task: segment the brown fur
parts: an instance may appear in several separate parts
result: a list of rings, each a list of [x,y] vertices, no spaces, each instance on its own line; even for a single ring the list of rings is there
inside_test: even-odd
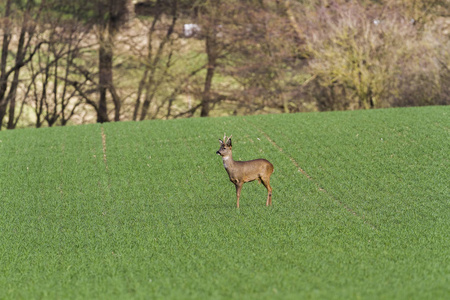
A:
[[[239,209],[239,200],[242,187],[244,183],[256,180],[263,183],[268,192],[268,198],[267,196],[266,206],[272,205],[272,189],[270,185],[270,177],[274,170],[273,165],[265,159],[258,159],[247,161],[234,161],[232,157],[232,149],[231,136],[227,139],[224,137],[225,142],[219,139],[221,146],[219,150],[216,153],[222,156],[224,166],[229,176],[231,182],[235,183],[237,199],[237,206]]]

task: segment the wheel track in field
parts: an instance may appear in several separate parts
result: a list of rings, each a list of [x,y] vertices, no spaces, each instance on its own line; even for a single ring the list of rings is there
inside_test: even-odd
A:
[[[338,205],[346,209],[350,213],[356,217],[362,220],[365,224],[369,225],[372,229],[376,230],[376,227],[359,214],[346,204],[341,201],[330,193],[308,174],[292,156],[285,152],[283,148],[276,143],[269,135],[256,125],[249,121],[244,118],[244,122],[248,123],[256,129],[277,149],[288,158],[297,169],[301,173],[317,186],[318,190],[326,194],[330,198],[334,200]]]
[[[106,195],[103,197],[103,201],[102,216],[105,217],[105,224],[109,224],[107,226],[111,225],[110,215],[111,211],[111,203],[113,196],[111,189],[111,179],[109,174],[107,158],[107,145],[106,134],[103,125],[101,125],[101,134],[102,144],[103,160],[105,168],[105,185],[104,187]]]
[[[103,125],[102,127],[101,125],[101,129],[102,145],[103,155],[103,159],[105,166],[106,170],[108,170],[107,158],[106,153],[106,136]]]

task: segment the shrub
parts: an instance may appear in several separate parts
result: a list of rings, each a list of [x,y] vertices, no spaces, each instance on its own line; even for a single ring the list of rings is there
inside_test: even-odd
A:
[[[413,19],[409,19],[397,9],[386,12],[377,7],[366,7],[359,3],[337,4],[317,10],[315,14],[307,14],[307,43],[311,58],[309,62],[309,71],[317,76],[315,81],[304,90],[305,96],[315,101],[319,110],[333,110],[379,108],[383,107],[440,104],[449,103],[444,91],[449,84],[449,73],[441,49],[436,26],[416,26]]]

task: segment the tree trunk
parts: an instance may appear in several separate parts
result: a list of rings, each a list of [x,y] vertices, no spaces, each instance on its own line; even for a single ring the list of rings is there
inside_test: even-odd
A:
[[[34,33],[34,27],[33,22],[29,22],[31,9],[35,3],[31,0],[27,0],[23,17],[22,25],[17,46],[17,51],[15,54],[15,59],[14,66],[8,71],[6,71],[7,63],[8,59],[7,59],[11,37],[11,27],[7,21],[4,30],[0,71],[0,130],[5,116],[8,104],[10,105],[9,112],[9,117],[7,127],[9,129],[13,129],[16,125],[15,118],[16,94],[19,82],[20,69],[25,65],[30,62],[36,52],[40,47],[43,42],[37,44],[26,60],[25,57],[28,49],[30,49],[30,42]],[[10,11],[12,0],[8,0],[5,7],[5,18],[7,20],[12,11]],[[7,95],[6,94],[8,87],[8,77],[13,73],[14,73],[12,82]],[[28,41],[24,40],[28,32]]]
[[[170,58],[171,54],[169,54],[169,58],[164,70],[163,70],[162,74],[156,74],[164,51],[163,51],[167,43],[170,42],[170,38],[173,33],[178,17],[178,1],[170,1],[172,21],[168,28],[165,36],[161,41],[155,55],[152,54],[153,49],[152,47],[153,35],[155,31],[157,21],[160,19],[159,15],[155,17],[149,30],[147,43],[148,49],[146,68],[142,80],[139,85],[138,97],[133,118],[137,117],[137,111],[140,105],[140,97],[143,89],[145,89],[145,97],[142,106],[140,120],[144,120],[147,116],[151,104],[160,84],[164,78],[166,72],[170,67]],[[157,1],[157,6],[158,4],[160,1]]]
[[[25,44],[25,37],[28,29],[27,22],[28,13],[30,12],[31,8],[31,1],[28,1],[27,4],[26,12],[19,37],[15,62],[16,67],[14,71],[13,79],[6,99],[6,103],[10,102],[9,103],[9,111],[7,129],[14,129],[15,125],[15,115],[16,97],[17,87],[18,89],[20,71],[21,67],[16,66],[23,66],[25,58],[25,54],[27,50]],[[28,46],[31,39],[29,35],[29,39],[27,44]],[[28,33],[30,35],[32,34],[29,31]]]
[[[109,42],[109,37],[107,36],[106,29],[102,29],[102,32],[100,32],[100,38],[99,61],[99,101],[97,118],[97,122],[101,123],[105,122],[109,122],[107,111],[107,91],[109,87],[112,83],[112,48]]]
[[[146,91],[141,113],[140,120],[145,120],[146,117],[153,97],[153,93],[151,93],[150,89],[152,86],[152,77],[151,75],[148,81],[149,81],[147,84]]]
[[[201,117],[208,117],[211,109],[211,89],[212,81],[214,74],[216,66],[217,56],[215,38],[215,33],[214,29],[211,33],[207,34],[206,39],[206,50],[208,58],[207,73],[206,75],[204,89],[202,94],[201,113]]]
[[[4,30],[2,46],[0,65],[0,129],[1,131],[3,119],[6,113],[7,102],[6,101],[5,96],[7,88],[7,80],[6,73],[7,59],[10,40],[11,40],[10,27],[8,22],[5,22],[6,26],[2,29]],[[10,9],[12,0],[7,0],[5,11],[5,19],[9,19],[8,18],[10,14]]]
[[[135,106],[133,113],[133,121],[136,121],[137,119],[138,112],[140,108],[141,104],[141,100],[142,92],[144,88],[145,83],[148,75],[148,68],[146,65],[146,68],[142,77],[139,83],[138,88],[137,96]]]
[[[204,90],[202,94],[202,102],[201,117],[205,117],[209,116],[209,113],[211,109],[211,95],[210,97],[211,89],[212,79],[214,75],[215,67],[210,65],[208,65],[207,69],[207,73],[205,81]]]
[[[14,129],[15,127],[15,116],[16,98],[16,94],[18,83],[19,72],[20,68],[15,71],[13,82],[10,88],[10,90],[6,103],[10,102],[9,103],[9,105],[8,120],[7,129]]]
[[[9,101],[9,109],[7,129],[14,129],[15,125],[14,119],[15,115],[16,93],[19,82],[20,67],[14,71],[13,79],[6,100],[6,105]],[[20,34],[17,51],[15,63],[16,66],[22,64],[25,56],[24,44],[25,42],[25,26],[23,26]]]
[[[111,83],[109,86],[109,90],[113,100],[114,106],[114,113],[115,111],[114,117],[114,121],[116,122],[120,121],[120,120],[121,100],[114,86],[111,81]]]

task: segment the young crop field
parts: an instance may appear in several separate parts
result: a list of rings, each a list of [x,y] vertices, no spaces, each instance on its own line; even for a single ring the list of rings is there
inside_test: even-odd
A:
[[[448,299],[450,290],[450,106],[399,109],[211,118],[115,123],[69,127],[0,131],[0,299],[370,299]],[[267,190],[258,182],[245,183],[237,210],[235,190],[216,152],[224,133],[233,135],[233,156],[234,160],[267,159],[276,167],[271,179],[274,206],[266,207]]]

